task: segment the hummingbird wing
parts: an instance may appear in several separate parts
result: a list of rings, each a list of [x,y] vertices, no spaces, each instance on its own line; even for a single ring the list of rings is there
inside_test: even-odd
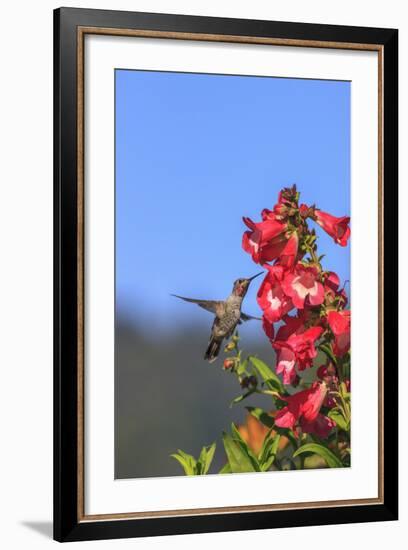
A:
[[[218,317],[222,316],[224,309],[224,301],[204,300],[196,299],[185,297],[178,295],[172,294],[172,296],[176,297],[185,301],[196,304],[200,307],[208,311],[214,313]]]
[[[244,322],[252,320],[262,320],[262,318],[253,316],[246,314],[243,312],[241,312],[241,318],[240,316],[241,321],[245,321]]]

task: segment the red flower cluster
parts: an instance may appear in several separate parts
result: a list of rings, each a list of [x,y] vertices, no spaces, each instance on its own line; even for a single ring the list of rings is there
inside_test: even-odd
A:
[[[294,186],[281,190],[277,203],[272,210],[264,209],[261,214],[262,221],[256,223],[249,218],[242,218],[249,230],[244,233],[242,244],[244,250],[249,253],[254,261],[266,268],[267,273],[258,291],[257,300],[263,312],[263,328],[277,355],[276,372],[281,375],[285,385],[297,385],[298,373],[312,366],[318,354],[318,346],[324,344],[333,356],[342,359],[350,350],[350,310],[345,308],[348,301],[344,288],[340,289],[339,277],[333,272],[324,270],[317,255],[316,232],[307,225],[310,218],[329,234],[338,245],[346,246],[350,236],[349,217],[335,217],[316,208],[299,203],[299,194]],[[333,420],[320,413],[321,407],[330,403],[330,392],[338,383],[337,373],[323,377],[321,368],[319,377],[310,388],[282,398],[288,404],[276,414],[276,426],[293,428],[296,424],[305,432],[312,432],[326,438],[334,424]],[[274,323],[283,322],[275,334]],[[335,368],[329,363],[325,368]]]
[[[324,382],[314,382],[310,388],[299,392],[293,395],[282,398],[287,402],[286,406],[279,410],[275,417],[275,424],[280,427],[285,427],[293,429],[297,421],[304,433],[314,433],[323,438],[327,438],[331,429],[335,426],[335,422],[319,412],[325,400],[328,389]]]

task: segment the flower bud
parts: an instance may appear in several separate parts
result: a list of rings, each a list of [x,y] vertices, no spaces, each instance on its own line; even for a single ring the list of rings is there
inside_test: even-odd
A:
[[[225,370],[229,370],[234,368],[236,362],[235,359],[231,358],[226,358],[223,363],[223,369]]]
[[[301,204],[299,208],[299,212],[301,217],[303,218],[307,218],[309,215],[309,207],[305,204]]]
[[[243,389],[248,387],[249,385],[249,378],[247,375],[240,380],[240,385]]]
[[[229,342],[225,347],[225,352],[228,352],[234,350],[236,347],[236,343],[233,341]]]
[[[274,212],[277,218],[281,220],[283,220],[287,218],[288,210],[286,205],[282,203],[279,203],[274,206]]]
[[[326,407],[330,409],[335,407],[337,404],[336,398],[329,392],[327,395],[323,404]]]

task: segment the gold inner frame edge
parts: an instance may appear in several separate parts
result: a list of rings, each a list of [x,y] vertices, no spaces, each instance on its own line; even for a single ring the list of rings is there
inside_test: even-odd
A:
[[[384,69],[383,46],[378,44],[366,44],[343,42],[243,36],[179,32],[78,26],[77,31],[77,245],[78,249],[77,264],[77,322],[78,330],[77,375],[78,379],[77,398],[77,416],[78,420],[77,455],[78,472],[77,481],[77,498],[78,522],[114,520],[139,519],[258,512],[265,511],[339,507],[382,504],[384,496],[384,466],[383,461],[384,439],[384,414],[383,391],[384,377],[383,344],[383,245],[384,238],[383,217],[383,83]],[[84,442],[84,256],[84,232],[85,228],[84,209],[84,48],[84,42],[86,34],[185,40],[300,47],[374,51],[378,51],[378,281],[378,465],[378,497],[374,498],[256,505],[167,510],[89,515],[85,515]]]

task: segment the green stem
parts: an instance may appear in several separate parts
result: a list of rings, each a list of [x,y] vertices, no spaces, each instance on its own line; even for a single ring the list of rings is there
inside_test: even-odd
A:
[[[345,419],[348,423],[350,421],[350,417],[349,408],[346,402],[340,392],[332,392],[332,394],[338,397],[340,401],[339,403],[336,398],[336,403],[339,408],[342,412]]]
[[[276,397],[280,397],[280,395],[278,392],[271,390],[256,390],[256,393],[263,394],[261,395],[266,395]]]
[[[305,469],[304,466],[305,458],[303,454],[301,454],[298,456],[299,460],[299,469],[301,470]],[[302,445],[302,432],[297,436],[299,437],[298,442],[297,448],[299,449]]]
[[[343,382],[344,377],[343,374],[343,366],[341,361],[339,359],[336,364],[337,373],[339,378],[340,382]]]

